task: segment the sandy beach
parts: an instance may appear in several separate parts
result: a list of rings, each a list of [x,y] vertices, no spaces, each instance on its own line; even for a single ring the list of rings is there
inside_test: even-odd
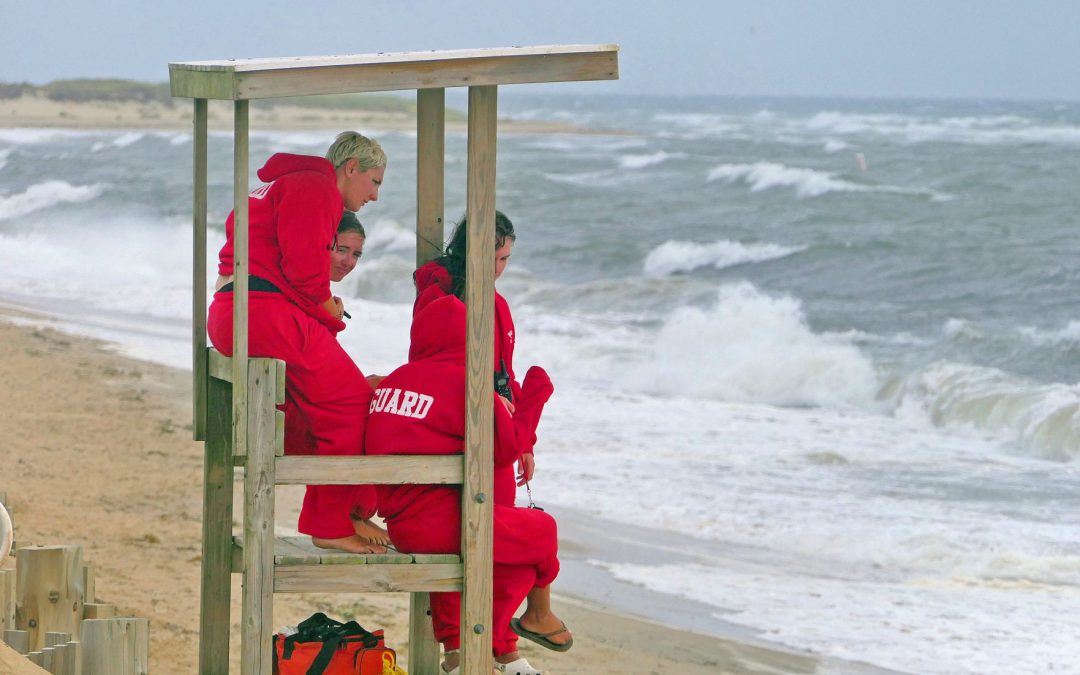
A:
[[[190,100],[176,99],[171,106],[153,102],[125,101],[121,102],[101,101],[71,102],[51,100],[43,96],[26,94],[18,98],[0,100],[0,127],[19,128],[168,129],[191,129],[192,110]],[[257,104],[250,107],[250,125],[252,129],[283,130],[314,130],[355,128],[361,130],[396,131],[416,131],[415,115],[410,113],[312,108],[280,105],[269,108]],[[590,128],[566,122],[531,120],[499,119],[499,133],[542,133],[625,134],[626,131]],[[233,117],[232,103],[227,101],[210,101],[208,107],[208,125],[213,130],[231,130]],[[448,132],[465,132],[466,124],[461,114],[447,121]]]
[[[148,617],[151,623],[151,673],[184,674],[196,671],[200,544],[201,444],[190,440],[189,376],[185,372],[117,356],[104,343],[56,332],[32,315],[8,308],[0,318],[0,379],[8,385],[0,389],[0,447],[4,448],[0,491],[6,491],[16,526],[17,544],[82,544],[85,558],[96,566],[98,600],[118,605],[121,614]],[[822,662],[811,656],[679,630],[609,612],[570,597],[559,597],[556,608],[576,633],[576,647],[567,654],[555,654],[523,642],[523,653],[554,673],[818,673]],[[319,610],[341,617],[355,617],[368,628],[385,628],[389,642],[407,656],[406,594],[338,595],[275,595],[275,624],[292,624]],[[301,492],[279,487],[279,527],[292,527]],[[233,633],[236,641],[240,594],[238,578],[233,589]]]

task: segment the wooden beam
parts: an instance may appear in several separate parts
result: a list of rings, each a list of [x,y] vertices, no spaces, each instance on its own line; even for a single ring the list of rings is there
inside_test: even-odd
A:
[[[195,99],[194,104],[193,143],[193,311],[192,317],[193,333],[193,403],[194,407],[193,434],[195,440],[204,440],[206,431],[207,343],[206,325],[207,315],[207,172],[208,168],[207,151],[207,99]]]
[[[497,91],[495,86],[469,88],[468,127],[466,293],[467,321],[467,403],[464,483],[462,493],[462,551],[465,578],[461,609],[461,646],[462,674],[487,675],[492,635],[492,559],[494,391],[493,343],[494,335],[494,281]]]
[[[145,618],[112,618],[88,620],[83,621],[82,650],[82,674],[98,673],[116,675],[145,675],[148,671],[149,637],[149,621]]]
[[[311,565],[288,567],[276,567],[274,577],[274,592],[357,592],[424,591],[445,592],[460,591],[462,587],[462,565],[454,563],[437,563],[435,564]]]
[[[440,673],[440,654],[439,645],[434,636],[430,607],[429,594],[425,592],[412,592],[410,596],[409,623],[409,652],[408,669],[410,673]]]
[[[464,462],[462,456],[428,455],[399,455],[395,456],[287,456],[276,459],[275,481],[279,485],[403,484],[462,484]]]
[[[291,96],[546,82],[605,80],[618,79],[618,45],[570,45],[370,54],[336,56],[182,62],[169,64],[172,95],[178,97],[242,100]]]
[[[84,600],[82,569],[82,547],[78,545],[61,545],[57,546],[23,547],[17,551],[16,629],[29,631],[29,649],[37,652],[45,646],[45,632],[57,631],[79,636]]]
[[[417,92],[417,211],[416,234],[417,239],[416,264],[418,268],[442,254],[444,238],[445,162],[445,89],[424,89]]]
[[[247,454],[248,406],[247,390],[248,376],[248,306],[249,266],[248,189],[248,138],[249,104],[245,101],[237,101],[234,105],[234,224],[233,232],[234,252],[234,291],[232,375],[233,439],[233,450],[235,454]]]
[[[271,642],[273,631],[273,584],[275,453],[276,439],[277,361],[270,359],[252,359],[248,387],[249,402],[248,439],[249,443],[244,483],[244,552],[241,671],[245,675],[269,675],[271,671]]]
[[[204,460],[204,489],[202,515],[202,545],[199,662],[199,673],[227,673],[229,668],[230,612],[232,553],[233,489],[232,438],[232,386],[227,382],[212,377],[208,383],[207,401],[208,413]],[[214,361],[213,355],[223,358],[216,351],[210,350],[210,363]]]

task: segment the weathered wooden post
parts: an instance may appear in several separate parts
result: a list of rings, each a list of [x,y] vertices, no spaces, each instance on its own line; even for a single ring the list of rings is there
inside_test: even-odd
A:
[[[15,629],[16,579],[16,571],[12,569],[0,569],[0,635],[4,631]]]
[[[124,675],[146,675],[148,671],[149,639],[149,621],[145,618],[113,618],[107,619],[84,620],[82,624],[81,657],[81,671],[87,675],[95,674]]]
[[[3,641],[20,654],[25,655],[29,653],[29,635],[28,631],[18,630],[5,630],[3,634]]]
[[[112,604],[100,603],[85,603],[83,611],[82,619],[106,619],[116,617],[116,606]]]
[[[84,601],[82,566],[82,547],[75,545],[28,547],[20,548],[17,553],[16,608],[16,628],[29,631],[30,649],[37,651],[45,645],[45,631],[65,632],[79,637]]]

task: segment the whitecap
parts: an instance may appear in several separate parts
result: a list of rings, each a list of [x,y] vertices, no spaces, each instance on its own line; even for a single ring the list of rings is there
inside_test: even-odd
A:
[[[99,184],[82,186],[74,186],[64,181],[52,180],[31,186],[24,192],[9,196],[0,196],[0,221],[19,217],[61,203],[76,203],[89,201],[99,196],[104,190],[103,186]]]
[[[655,277],[666,276],[676,273],[687,272],[703,267],[710,266],[720,269],[737,265],[777,259],[805,250],[805,247],[789,247],[771,243],[757,244],[747,244],[726,240],[720,240],[710,243],[702,243],[672,240],[663,243],[650,252],[644,262],[644,270],[647,275]]]

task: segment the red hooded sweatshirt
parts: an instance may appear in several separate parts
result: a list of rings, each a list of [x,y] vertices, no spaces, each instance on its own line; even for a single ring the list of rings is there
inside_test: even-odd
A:
[[[410,362],[398,368],[383,380],[372,398],[365,439],[365,453],[373,455],[412,454],[462,454],[464,446],[466,407],[466,312],[464,303],[453,295],[431,301],[414,318],[411,334]],[[389,523],[418,514],[430,503],[447,499],[460,501],[460,487],[428,485],[386,485],[377,487],[379,514]],[[512,467],[521,455],[521,442],[528,432],[520,432],[497,395],[493,400],[495,416],[494,462],[496,467]]]
[[[333,318],[320,306],[330,298],[330,252],[344,208],[334,169],[329,161],[320,157],[279,153],[272,156],[258,172],[259,179],[267,183],[249,194],[249,245],[250,273],[272,282],[283,295],[310,315],[337,332],[344,328],[344,323]],[[226,223],[227,239],[219,254],[219,275],[233,275],[234,241],[233,236],[234,214],[230,213]]]

